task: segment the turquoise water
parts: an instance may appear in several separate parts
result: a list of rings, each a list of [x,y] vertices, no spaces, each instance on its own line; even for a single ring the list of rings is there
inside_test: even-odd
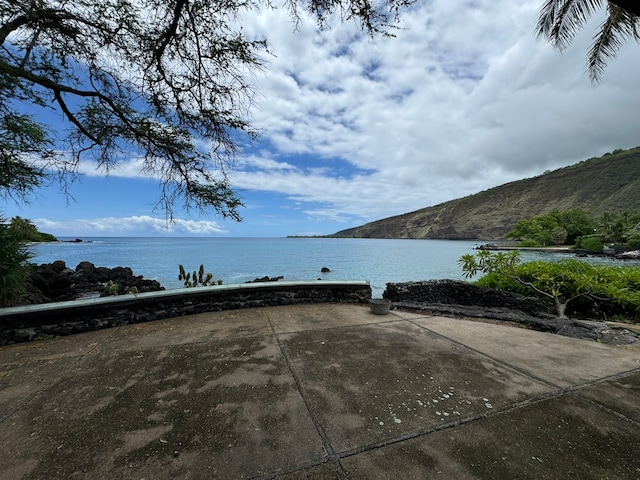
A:
[[[474,253],[479,241],[367,239],[271,238],[177,238],[155,237],[142,238],[128,237],[87,237],[82,244],[61,242],[30,245],[34,263],[49,263],[61,259],[72,269],[82,261],[88,261],[98,266],[110,267],[127,266],[137,275],[157,280],[167,289],[182,288],[182,282],[178,281],[179,264],[184,265],[187,271],[193,271],[203,264],[206,270],[226,284],[240,283],[267,275],[271,277],[282,276],[288,281],[321,279],[334,280],[365,280],[370,282],[374,296],[381,296],[388,282],[397,282],[439,279],[464,279],[458,261],[463,254]],[[521,256],[523,261],[538,259],[550,260],[566,258],[568,254],[523,252]],[[584,260],[596,263],[612,261],[603,258],[591,257]],[[321,273],[322,266],[331,269],[331,273]]]
[[[98,266],[110,267],[125,266],[132,268],[134,274],[157,280],[168,289],[183,287],[178,278],[178,265],[182,263],[189,272],[204,264],[206,270],[226,284],[240,283],[267,275],[271,277],[283,275],[285,280],[312,280],[320,278],[330,280],[366,280],[370,282],[374,296],[381,296],[388,282],[412,281],[444,278],[463,279],[457,260],[465,253],[472,253],[481,242],[466,241],[351,239],[282,238],[133,238],[96,237],[83,239],[84,243],[65,243],[37,244],[31,246],[34,263],[48,263],[61,259],[73,269],[82,261],[88,261]],[[328,267],[332,272],[325,274],[321,273],[321,267]]]

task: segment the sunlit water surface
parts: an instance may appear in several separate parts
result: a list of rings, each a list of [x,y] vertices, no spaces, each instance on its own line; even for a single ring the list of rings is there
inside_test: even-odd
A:
[[[34,263],[48,263],[62,259],[71,269],[84,260],[103,267],[129,266],[137,276],[158,280],[166,289],[181,288],[183,284],[178,280],[179,264],[184,265],[187,271],[193,271],[203,264],[206,270],[226,284],[240,283],[267,275],[271,277],[284,276],[284,280],[366,280],[370,282],[374,296],[381,296],[388,282],[395,282],[437,279],[464,279],[458,261],[462,255],[473,252],[482,242],[474,241],[360,239],[283,238],[174,238],[96,237],[84,238],[82,243],[57,242],[30,246]],[[527,254],[523,255],[524,260],[536,258],[566,258],[563,254]],[[322,267],[330,268],[330,273],[321,273]]]

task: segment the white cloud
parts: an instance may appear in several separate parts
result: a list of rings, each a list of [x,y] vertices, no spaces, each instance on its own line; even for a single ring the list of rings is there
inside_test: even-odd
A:
[[[247,156],[240,159],[236,166],[239,168],[256,168],[263,171],[281,171],[296,170],[296,167],[286,162],[282,162],[266,157],[270,154],[267,152],[265,157],[254,155]]]
[[[58,236],[144,236],[149,234],[184,235],[204,235],[226,233],[216,222],[176,219],[170,225],[164,219],[147,216],[131,216],[129,217],[109,217],[90,219],[78,219],[59,221],[41,218],[33,220],[34,224],[42,231],[48,232]]]
[[[78,164],[78,173],[91,177],[101,177],[108,173],[109,176],[128,178],[149,178],[143,171],[144,170],[143,159],[139,158],[132,158],[119,161],[107,172],[99,166],[97,162],[88,160],[84,160]]]
[[[304,213],[308,215],[310,220],[319,219],[326,220],[330,220],[339,223],[343,223],[349,221],[349,218],[341,215],[339,210],[335,209],[314,209],[312,210],[304,210]]]
[[[233,177],[244,188],[280,192],[299,202],[319,202],[327,207],[315,211],[330,218],[362,217],[371,219],[414,210],[582,160],[618,148],[628,148],[640,144],[635,114],[640,106],[640,95],[636,87],[640,78],[640,47],[630,43],[611,64],[601,85],[592,85],[584,71],[584,59],[599,19],[595,19],[577,37],[573,46],[561,54],[533,35],[539,0],[512,2],[474,1],[465,6],[446,0],[419,3],[414,10],[404,16],[403,28],[394,39],[371,40],[348,25],[319,34],[308,20],[296,34],[284,14],[265,11],[247,22],[248,28],[263,29],[276,56],[258,83],[262,98],[253,120],[275,148],[264,168],[254,161],[252,171],[240,167]],[[371,173],[344,177],[327,160],[322,171],[315,165],[279,168],[278,154],[285,160],[298,153],[329,159],[341,159],[360,169],[371,169]]]
[[[350,23],[320,33],[312,20],[305,20],[296,31],[285,9],[251,12],[241,18],[244,33],[268,38],[274,56],[255,82],[260,95],[252,114],[254,126],[262,130],[264,151],[240,155],[230,178],[241,189],[281,193],[294,202],[313,219],[322,218],[337,222],[373,220],[426,207],[569,164],[619,148],[629,148],[640,144],[636,112],[640,110],[640,46],[629,43],[610,64],[600,85],[592,85],[584,71],[584,59],[600,18],[596,18],[577,36],[572,46],[561,55],[533,33],[540,0],[523,0],[514,2],[433,0],[418,3],[404,15],[402,27],[393,39],[370,39]],[[146,217],[95,221],[95,229],[123,229],[135,227],[137,218],[147,218],[139,228],[159,228],[165,221]],[[122,164],[112,175],[142,177],[139,158]],[[218,225],[177,223],[172,227],[187,233],[215,231]],[[82,172],[95,176],[95,167],[87,164]]]

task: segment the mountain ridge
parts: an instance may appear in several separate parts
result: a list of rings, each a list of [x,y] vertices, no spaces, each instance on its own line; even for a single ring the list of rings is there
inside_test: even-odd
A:
[[[636,211],[640,208],[640,146],[627,150],[618,150],[534,177],[507,183],[478,193],[414,211],[370,222],[361,226],[343,230],[327,236],[337,238],[395,238],[418,239],[478,240],[492,240],[501,238],[512,229],[517,221],[546,213],[554,209],[565,210],[579,208],[593,216],[608,212]]]

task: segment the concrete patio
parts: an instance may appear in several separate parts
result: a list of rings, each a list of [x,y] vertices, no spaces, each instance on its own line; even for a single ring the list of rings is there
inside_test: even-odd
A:
[[[0,347],[0,478],[5,479],[314,479],[640,479],[640,345],[610,346],[503,325],[394,311],[377,317],[364,305],[316,304],[213,312],[121,327],[36,342]]]

